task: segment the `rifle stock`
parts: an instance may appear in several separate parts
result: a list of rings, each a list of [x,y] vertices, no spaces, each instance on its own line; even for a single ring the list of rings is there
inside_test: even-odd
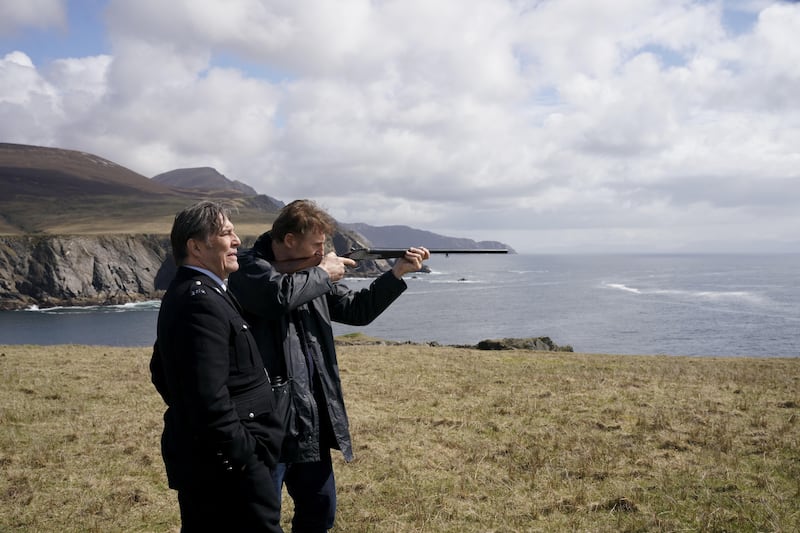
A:
[[[403,257],[408,249],[404,248],[358,248],[341,255],[356,261],[398,258]],[[508,249],[429,249],[430,254],[508,254]]]

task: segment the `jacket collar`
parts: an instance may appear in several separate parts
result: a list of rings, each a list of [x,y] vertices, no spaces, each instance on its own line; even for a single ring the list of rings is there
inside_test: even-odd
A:
[[[225,281],[221,279],[216,275],[212,272],[208,270],[203,268],[190,265],[184,265],[184,267],[192,270],[196,271],[205,275],[215,282],[223,290],[227,290],[227,287]]]
[[[273,261],[275,258],[272,248],[272,240],[271,231],[268,231],[259,236],[253,246],[253,251],[260,257],[269,261]]]

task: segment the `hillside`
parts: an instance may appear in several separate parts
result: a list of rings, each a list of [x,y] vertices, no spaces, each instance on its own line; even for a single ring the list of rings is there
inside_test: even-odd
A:
[[[168,234],[176,212],[195,201],[208,198],[222,200],[237,209],[235,221],[241,236],[258,235],[270,225],[282,203],[263,195],[248,195],[236,190],[203,190],[181,189],[157,182],[113,162],[90,153],[54,148],[0,143],[0,235],[50,234],[54,235],[129,234],[143,233]]]
[[[201,167],[177,169],[159,174],[150,179],[118,164],[93,154],[74,150],[5,143],[0,143],[0,235],[67,235],[168,234],[176,212],[199,199],[221,199],[236,209],[234,222],[238,232],[243,238],[254,237],[268,229],[284,202],[266,195],[258,195],[253,188],[239,181],[231,180],[211,167]],[[480,248],[504,248],[514,251],[506,244],[493,241],[477,242],[471,239],[450,237],[401,225],[376,227],[363,223],[343,224],[339,226],[345,234],[357,233],[359,241],[365,239],[375,246],[404,248],[415,244],[435,248],[475,249]]]
[[[460,249],[464,250],[486,248],[492,249],[497,248],[508,249],[511,253],[515,253],[510,245],[497,241],[477,241],[470,239],[444,236],[428,231],[417,229],[405,225],[373,226],[363,223],[349,223],[340,225],[364,236],[374,247],[401,248],[417,245],[424,246],[428,248],[441,248]]]
[[[108,160],[90,153],[53,148],[5,143],[0,143],[0,188],[6,197],[6,193],[17,195],[65,197],[76,194],[86,195],[91,194],[108,195],[113,194],[136,195],[172,194],[170,188]]]

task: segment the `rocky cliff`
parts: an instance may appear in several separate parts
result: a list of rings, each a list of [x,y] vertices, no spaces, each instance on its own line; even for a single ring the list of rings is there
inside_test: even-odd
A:
[[[43,307],[59,305],[87,305],[125,303],[157,298],[161,289],[165,288],[173,272],[168,236],[140,235],[107,235],[81,236],[24,236],[0,237],[0,309],[19,309],[37,305]]]

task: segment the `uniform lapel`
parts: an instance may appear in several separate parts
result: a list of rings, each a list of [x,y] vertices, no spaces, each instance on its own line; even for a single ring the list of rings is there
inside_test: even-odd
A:
[[[229,291],[221,288],[214,284],[212,287],[214,291],[218,293],[238,314],[242,315],[242,309],[238,301]]]
[[[222,291],[229,301],[234,307],[241,316],[243,311],[243,310],[240,304],[230,290]]]

